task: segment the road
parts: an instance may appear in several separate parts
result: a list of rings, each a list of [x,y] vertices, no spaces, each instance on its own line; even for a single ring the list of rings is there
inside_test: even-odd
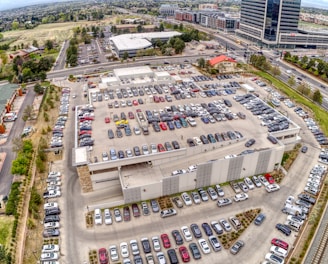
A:
[[[66,51],[69,46],[69,41],[67,40],[65,40],[63,45],[57,58],[57,60],[55,66],[53,68],[54,71],[61,70],[65,68],[66,60]]]
[[[21,106],[21,111],[18,112],[18,117],[14,123],[6,142],[6,143],[1,146],[1,152],[6,152],[6,158],[3,165],[2,169],[0,173],[0,195],[8,195],[12,184],[13,176],[11,173],[11,168],[12,160],[14,160],[16,156],[16,153],[12,151],[12,138],[20,137],[22,132],[25,125],[25,122],[22,120],[23,112],[22,110],[26,108],[27,105],[32,105],[35,97],[35,93],[33,89],[33,85],[27,85],[28,91],[23,102]]]

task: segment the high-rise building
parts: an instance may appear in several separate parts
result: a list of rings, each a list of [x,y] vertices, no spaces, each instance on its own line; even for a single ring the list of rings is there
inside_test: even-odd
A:
[[[293,34],[298,33],[298,24],[301,5],[301,0],[241,0],[241,10],[240,25],[238,33],[250,38],[258,41],[270,46],[279,44],[280,36],[282,33]]]

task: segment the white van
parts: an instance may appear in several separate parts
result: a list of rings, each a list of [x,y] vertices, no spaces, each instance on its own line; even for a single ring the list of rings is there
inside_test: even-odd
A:
[[[94,217],[95,225],[101,225],[102,223],[102,217],[101,210],[99,209],[95,209],[94,213]]]

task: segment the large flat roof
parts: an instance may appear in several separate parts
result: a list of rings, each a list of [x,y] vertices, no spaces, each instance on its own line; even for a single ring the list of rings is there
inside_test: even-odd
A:
[[[140,66],[136,67],[126,68],[121,68],[115,69],[113,70],[116,77],[119,78],[129,76],[133,76],[148,75],[152,75],[154,74],[152,69],[148,66]]]
[[[128,34],[124,34],[112,37],[110,39],[119,50],[133,50],[144,49],[152,46],[151,40],[154,39],[169,38],[180,35],[182,34],[176,31],[170,31],[168,32],[156,32],[142,33]]]

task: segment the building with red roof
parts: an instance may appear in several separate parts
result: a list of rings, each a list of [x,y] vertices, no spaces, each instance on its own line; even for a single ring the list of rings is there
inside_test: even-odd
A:
[[[237,61],[231,58],[224,55],[220,55],[210,60],[209,61],[210,66],[219,70],[221,72],[219,73],[228,72],[232,72],[236,70]]]

